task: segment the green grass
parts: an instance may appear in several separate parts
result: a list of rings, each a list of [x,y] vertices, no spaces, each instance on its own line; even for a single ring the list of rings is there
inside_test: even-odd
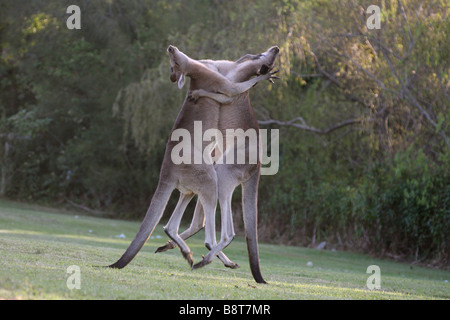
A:
[[[0,298],[13,299],[320,299],[450,299],[450,272],[388,261],[372,258],[366,255],[344,252],[312,249],[264,244],[260,244],[260,256],[262,272],[269,285],[259,285],[254,282],[249,269],[245,241],[238,236],[225,251],[229,258],[242,266],[236,270],[226,269],[218,260],[201,269],[192,272],[177,248],[165,253],[153,254],[154,250],[168,240],[159,225],[153,235],[138,255],[125,269],[120,270],[92,267],[113,263],[121,256],[136,233],[139,223],[91,217],[76,213],[0,200]],[[368,265],[378,265],[381,270],[381,290],[369,290],[365,284],[370,275],[366,273]],[[81,273],[81,289],[69,290],[66,284],[69,276],[66,269],[72,265],[80,266]],[[201,232],[187,242],[194,254],[194,260],[198,262],[206,251],[203,245],[203,232]],[[126,235],[126,239],[116,238],[122,233]]]

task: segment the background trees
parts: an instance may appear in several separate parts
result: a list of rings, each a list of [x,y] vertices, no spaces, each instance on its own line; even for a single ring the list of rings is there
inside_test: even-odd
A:
[[[184,97],[168,79],[167,45],[172,43],[195,58],[235,59],[248,52],[259,53],[276,44],[281,48],[278,64],[283,79],[274,85],[262,84],[252,90],[251,97],[262,127],[281,128],[280,148],[281,161],[279,174],[261,178],[259,205],[262,237],[266,240],[313,246],[323,240],[330,246],[368,251],[377,254],[448,265],[450,219],[449,136],[449,27],[446,1],[381,1],[381,30],[368,30],[366,9],[373,1],[185,1],[85,1],[81,3],[82,30],[67,30],[66,25],[68,1],[42,1],[3,1],[0,5],[0,137],[1,195],[20,199],[82,206],[96,212],[110,212],[117,216],[139,217],[144,213],[157,182],[165,141]],[[236,213],[238,217],[240,194],[235,193]]]

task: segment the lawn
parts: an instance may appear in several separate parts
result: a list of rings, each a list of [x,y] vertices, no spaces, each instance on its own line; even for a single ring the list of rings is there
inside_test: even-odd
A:
[[[192,271],[177,249],[155,255],[154,250],[168,240],[160,225],[137,256],[126,268],[119,270],[95,267],[114,263],[122,254],[134,236],[140,223],[88,216],[78,213],[0,200],[0,299],[265,299],[450,299],[450,272],[373,258],[367,255],[345,252],[274,245],[260,243],[261,268],[268,285],[255,284],[250,272],[244,239],[237,237],[224,252],[242,267],[235,270],[225,268],[218,260],[203,268]],[[200,233],[186,242],[194,253],[194,261],[198,262],[207,251],[203,244],[204,233]],[[369,290],[366,283],[370,274],[366,273],[369,265],[376,265],[380,267],[381,289]],[[69,266],[77,266],[79,270],[79,289],[69,289],[74,274],[68,271]]]

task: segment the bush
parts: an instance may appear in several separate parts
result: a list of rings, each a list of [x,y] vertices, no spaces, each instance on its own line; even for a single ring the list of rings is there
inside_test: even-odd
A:
[[[426,260],[441,265],[448,265],[450,249],[449,245],[450,215],[450,178],[448,161],[443,156],[437,164],[428,159],[421,150],[415,153],[411,148],[404,152],[400,152],[391,160],[379,161],[366,168],[358,180],[329,178],[324,180],[324,174],[316,175],[313,170],[303,170],[303,175],[284,172],[274,179],[282,179],[284,188],[269,192],[266,188],[274,182],[263,183],[260,199],[260,209],[262,237],[289,243],[314,246],[321,241],[327,241],[328,246],[369,252],[376,255],[416,261]]]
[[[368,169],[358,188],[357,195],[354,200],[354,215],[356,219],[356,228],[358,235],[363,236],[364,245],[379,253],[387,253],[391,255],[404,257],[409,256],[416,260],[427,259],[438,259],[442,262],[448,262],[450,219],[450,178],[448,170],[448,163],[434,164],[425,156],[421,150],[415,156],[410,148],[407,152],[398,152],[393,161],[375,165]]]

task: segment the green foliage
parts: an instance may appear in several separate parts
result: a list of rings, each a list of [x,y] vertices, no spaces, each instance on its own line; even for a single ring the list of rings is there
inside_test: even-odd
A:
[[[448,168],[449,163],[441,163],[442,167],[432,163],[426,158],[420,149],[416,154],[411,148],[404,152],[399,152],[394,159],[392,164],[378,164],[367,171],[359,192],[358,201],[361,202],[353,213],[361,225],[361,232],[366,232],[368,236],[365,240],[369,241],[368,246],[383,248],[398,255],[408,255],[416,258],[438,258],[448,263],[450,219],[449,185],[450,177]]]
[[[32,139],[36,137],[39,133],[43,133],[47,130],[47,126],[50,124],[51,120],[50,118],[38,118],[36,114],[36,110],[32,110],[28,111],[23,109],[18,112],[7,119],[6,126],[9,126],[14,133],[26,139]]]
[[[296,168],[296,172],[302,172],[301,177],[290,178],[288,172],[273,179],[280,180],[281,187],[271,192],[263,189],[263,193],[268,195],[261,206],[263,223],[271,224],[274,228],[266,228],[266,237],[278,241],[310,245],[324,240],[344,248],[350,248],[399,257],[406,257],[414,260],[435,259],[435,263],[445,265],[449,263],[450,237],[450,185],[449,162],[432,163],[420,149],[416,154],[411,147],[405,152],[399,152],[392,161],[378,162],[370,165],[356,182],[350,175],[347,179],[330,179],[321,171],[321,166],[310,163],[302,169]]]
[[[139,82],[132,83],[120,90],[113,105],[113,114],[124,119],[125,125],[124,130],[126,139],[129,134],[140,150],[144,152],[148,152],[156,148],[164,148],[164,145],[167,140],[167,133],[171,128],[171,124],[167,119],[175,119],[184,97],[170,81],[166,71],[170,68],[168,63],[164,63],[157,68],[146,71]]]

